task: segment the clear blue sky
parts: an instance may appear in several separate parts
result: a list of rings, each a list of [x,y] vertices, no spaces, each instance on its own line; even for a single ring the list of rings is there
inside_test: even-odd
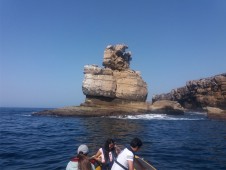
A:
[[[141,71],[143,79],[147,82],[149,91],[148,100],[149,102],[154,94],[170,92],[174,88],[183,86],[189,81],[212,76],[226,72],[226,0],[129,0],[4,0],[0,0],[0,106],[29,107],[57,107],[78,105],[84,101],[85,97],[82,92],[83,68],[85,64],[95,64],[102,66],[103,53],[106,46],[110,44],[124,43],[128,45],[132,55],[131,69]]]

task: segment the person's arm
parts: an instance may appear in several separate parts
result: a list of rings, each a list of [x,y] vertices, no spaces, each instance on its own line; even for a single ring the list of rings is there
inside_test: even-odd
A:
[[[101,162],[101,157],[100,159],[101,151],[99,149],[98,152],[94,155],[94,159]]]
[[[129,160],[128,161],[128,170],[134,170],[134,166],[133,161]]]

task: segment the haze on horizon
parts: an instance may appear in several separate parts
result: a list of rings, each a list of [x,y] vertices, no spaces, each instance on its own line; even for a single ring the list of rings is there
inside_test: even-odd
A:
[[[0,107],[58,107],[78,105],[84,101],[85,97],[82,92],[83,70],[84,65],[95,64],[102,67],[103,54],[105,47],[110,44],[125,43],[132,53],[131,69],[141,72],[143,79],[147,82],[149,93],[147,101],[151,101],[152,95],[170,92],[174,88],[183,87],[187,81],[209,77],[226,72],[226,0],[220,0],[145,0],[141,1],[119,0],[112,1],[70,0],[32,0],[0,0]]]

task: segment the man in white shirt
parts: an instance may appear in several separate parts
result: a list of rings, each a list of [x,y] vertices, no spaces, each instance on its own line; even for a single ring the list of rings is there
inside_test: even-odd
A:
[[[134,159],[134,152],[137,152],[140,148],[142,146],[142,142],[139,138],[135,138],[131,141],[130,146],[131,147],[126,148],[119,154],[112,167],[111,170],[134,170],[134,161],[133,163]]]

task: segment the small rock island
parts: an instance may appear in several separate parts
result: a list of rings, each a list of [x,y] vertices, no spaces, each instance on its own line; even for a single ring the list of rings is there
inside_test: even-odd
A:
[[[74,106],[56,109],[54,110],[46,110],[36,114],[40,114],[68,116],[96,116],[111,115],[134,114],[143,113],[149,111],[149,105],[146,101],[148,93],[147,84],[142,78],[140,72],[130,69],[130,63],[132,60],[132,55],[130,51],[127,52],[128,46],[122,44],[118,44],[114,45],[108,45],[104,51],[103,62],[103,68],[96,65],[84,65],[84,78],[82,88],[83,93],[86,97],[85,101],[78,106]]]

